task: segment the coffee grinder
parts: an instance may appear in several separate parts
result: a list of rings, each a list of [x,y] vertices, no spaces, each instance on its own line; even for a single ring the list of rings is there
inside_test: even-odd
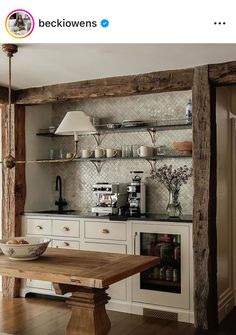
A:
[[[127,190],[128,194],[129,214],[129,216],[133,217],[137,217],[141,215],[146,213],[146,184],[141,181],[142,179],[143,171],[130,171],[132,177],[132,181],[129,186],[128,184]]]

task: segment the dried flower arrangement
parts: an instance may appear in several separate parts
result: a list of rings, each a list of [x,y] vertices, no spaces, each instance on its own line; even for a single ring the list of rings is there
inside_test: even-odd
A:
[[[152,179],[156,179],[160,182],[166,187],[169,192],[169,202],[167,206],[167,212],[170,217],[179,217],[182,213],[182,208],[179,201],[179,195],[180,187],[184,184],[186,184],[189,178],[192,177],[193,169],[189,168],[185,165],[176,169],[174,169],[172,165],[166,166],[168,165],[164,165],[155,171],[152,171],[150,178]]]

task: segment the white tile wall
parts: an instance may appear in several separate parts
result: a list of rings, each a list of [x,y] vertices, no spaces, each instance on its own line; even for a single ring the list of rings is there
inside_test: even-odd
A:
[[[156,181],[152,181],[145,179],[149,176],[150,166],[148,162],[141,160],[135,160],[121,161],[117,160],[105,164],[100,174],[97,173],[93,165],[89,162],[64,164],[53,166],[54,177],[58,174],[62,176],[65,199],[69,202],[69,207],[77,209],[83,212],[90,211],[92,193],[91,188],[94,183],[103,181],[129,183],[131,179],[129,171],[136,169],[144,171],[144,179],[147,184],[147,211],[153,212],[165,213],[168,197],[168,192],[161,184]],[[191,91],[175,92],[128,97],[110,98],[88,99],[77,102],[61,103],[53,105],[53,118],[52,123],[57,126],[60,122],[67,111],[74,110],[84,110],[88,115],[98,117],[105,122],[120,122],[125,119],[140,120],[145,120],[149,119],[154,110],[159,114],[161,119],[168,117],[169,118],[180,119],[185,117],[185,106],[191,96]],[[111,147],[120,148],[122,144],[127,144],[152,145],[149,135],[145,132],[138,133],[128,133],[112,134],[106,135],[101,146],[105,148]],[[164,145],[171,146],[174,141],[181,140],[192,140],[192,130],[177,130],[173,131],[158,132],[157,145]],[[185,214],[192,214],[192,197],[193,193],[192,184],[192,179],[187,184],[182,187],[180,195],[181,203]],[[54,147],[69,152],[73,151],[73,142],[72,137],[54,138]],[[192,160],[188,158],[182,158],[180,159],[171,159],[159,161],[157,165],[166,164],[171,164],[176,167],[184,165],[192,166]],[[79,148],[88,148],[93,149],[97,146],[92,136],[79,137]],[[56,199],[55,188],[55,178],[53,178],[52,187]],[[53,205],[55,198],[51,204]]]

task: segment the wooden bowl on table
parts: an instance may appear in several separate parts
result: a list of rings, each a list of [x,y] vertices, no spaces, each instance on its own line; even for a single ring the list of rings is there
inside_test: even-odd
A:
[[[175,150],[179,151],[181,154],[189,156],[192,155],[192,141],[180,141],[178,142],[173,142],[173,146]]]

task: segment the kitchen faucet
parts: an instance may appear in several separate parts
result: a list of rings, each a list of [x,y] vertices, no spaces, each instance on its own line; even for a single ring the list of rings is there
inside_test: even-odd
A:
[[[59,199],[55,202],[55,205],[59,206],[58,207],[58,213],[61,214],[63,213],[63,206],[66,206],[67,204],[67,202],[63,199],[62,198],[62,181],[60,176],[57,176],[56,179],[56,191],[59,191]]]

